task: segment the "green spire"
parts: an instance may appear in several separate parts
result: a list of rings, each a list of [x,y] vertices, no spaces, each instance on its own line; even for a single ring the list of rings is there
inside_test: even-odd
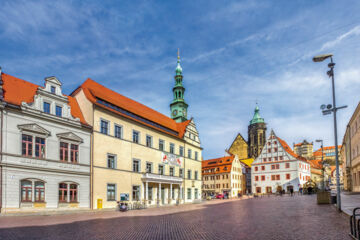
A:
[[[170,103],[171,117],[177,122],[182,122],[187,120],[187,112],[188,104],[185,103],[184,96],[185,88],[183,87],[182,80],[183,78],[182,73],[182,69],[180,65],[180,61],[179,48],[178,50],[177,65],[176,70],[175,81],[175,85],[173,89],[173,100],[171,104]]]
[[[258,123],[264,123],[264,119],[260,117],[259,110],[259,108],[256,104],[256,107],[254,113],[253,119],[250,121],[250,125]]]
[[[177,65],[176,69],[175,73],[176,71],[176,76],[181,75],[182,75],[182,69],[180,63],[180,57],[179,50],[178,48]]]

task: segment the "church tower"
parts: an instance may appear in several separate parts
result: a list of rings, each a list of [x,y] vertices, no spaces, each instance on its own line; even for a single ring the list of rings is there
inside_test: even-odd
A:
[[[175,78],[175,85],[173,89],[173,100],[171,104],[170,103],[171,117],[173,119],[177,122],[183,122],[187,120],[187,112],[188,104],[185,102],[184,97],[185,88],[183,87],[182,82],[183,77],[182,74],[182,69],[180,64],[180,60],[179,51],[178,49],[178,55],[177,66],[175,70],[176,74],[174,78]]]
[[[248,127],[248,146],[249,148],[248,153],[250,158],[255,158],[259,156],[261,152],[266,141],[266,123],[265,123],[263,118],[260,117],[259,111],[259,107],[257,106],[256,106],[252,120],[251,119],[250,124]]]

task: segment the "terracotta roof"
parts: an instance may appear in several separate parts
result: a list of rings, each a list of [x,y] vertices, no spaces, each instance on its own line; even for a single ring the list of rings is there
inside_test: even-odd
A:
[[[279,142],[287,153],[288,153],[292,156],[298,159],[299,160],[307,162],[306,159],[294,153],[293,151],[285,141],[278,137],[277,138]]]
[[[210,173],[206,172],[201,174],[205,175],[223,173],[228,173],[231,171],[232,163],[235,157],[234,155],[229,155],[231,156],[227,156],[219,158],[214,159],[204,160],[202,162],[202,170],[212,169],[215,168],[219,168],[219,171],[211,172]]]
[[[141,123],[150,127],[155,128],[161,131],[175,136],[181,138],[183,138],[187,125],[190,123],[191,119],[181,123],[178,123],[174,120],[136,101],[126,97],[100,84],[89,78],[77,89],[71,94],[74,95],[79,89],[83,89],[85,96],[94,104],[100,106],[125,117]],[[145,122],[138,119],[138,118],[127,115],[113,109],[97,102],[98,99],[107,102],[120,108],[152,122],[160,125],[165,128],[175,132],[175,134],[170,133],[161,128]]]
[[[327,150],[335,149],[335,146],[328,146],[330,147],[325,147],[323,148],[325,152]],[[320,148],[313,153],[315,154],[319,152],[321,153],[322,149]],[[340,145],[338,145],[338,149],[339,149],[343,146]]]
[[[310,164],[311,168],[322,169],[322,167],[321,160],[308,160],[309,164]]]
[[[303,143],[298,143],[293,146],[301,146],[302,144]]]
[[[37,90],[40,86],[4,73],[3,72],[1,76],[3,81],[4,97],[5,102],[15,105],[20,106],[22,102],[31,103],[34,101],[34,97],[36,94]],[[88,125],[85,120],[76,99],[70,96],[64,95],[68,98],[71,109],[71,115],[75,118],[79,118],[82,124]]]

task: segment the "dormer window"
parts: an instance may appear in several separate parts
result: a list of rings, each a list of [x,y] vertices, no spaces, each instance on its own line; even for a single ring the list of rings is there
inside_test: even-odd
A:
[[[62,107],[60,106],[56,106],[56,116],[61,117],[62,115]]]
[[[51,93],[55,94],[56,92],[56,87],[52,86],[51,87]]]
[[[43,105],[43,110],[45,113],[49,113],[50,115],[50,103],[44,102]]]

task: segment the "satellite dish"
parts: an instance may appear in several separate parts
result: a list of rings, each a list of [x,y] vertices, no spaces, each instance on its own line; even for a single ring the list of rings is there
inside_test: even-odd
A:
[[[324,110],[326,107],[325,103],[324,105],[323,103],[320,107],[321,110]]]

